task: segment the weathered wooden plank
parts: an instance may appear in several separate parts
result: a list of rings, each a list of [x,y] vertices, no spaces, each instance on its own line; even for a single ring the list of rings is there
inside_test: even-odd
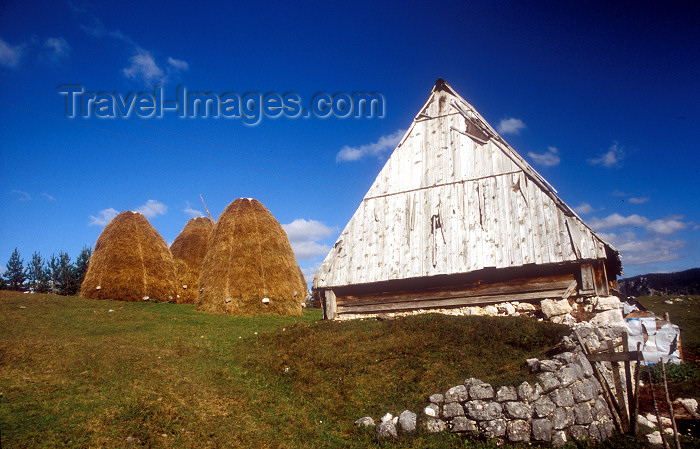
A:
[[[329,289],[330,290],[325,290],[324,294],[325,298],[324,303],[324,319],[333,319],[336,317],[337,313],[336,297],[333,291]]]
[[[559,275],[534,278],[521,278],[503,282],[482,284],[478,283],[461,286],[445,287],[415,291],[388,292],[356,296],[357,295],[342,295],[337,298],[339,304],[347,305],[351,303],[398,302],[425,296],[435,299],[444,298],[476,296],[501,295],[512,293],[522,293],[561,290],[563,294],[574,280],[573,275]]]
[[[595,291],[595,287],[593,270],[591,264],[581,264],[581,285],[580,289],[583,291]]]
[[[535,300],[554,297],[560,297],[565,290],[561,290],[552,290],[540,292],[514,293],[499,295],[491,295],[453,298],[445,299],[431,299],[408,301],[393,303],[356,305],[348,306],[338,306],[338,313],[372,313],[436,308],[449,308],[473,305],[498,303],[508,301],[524,301]]]

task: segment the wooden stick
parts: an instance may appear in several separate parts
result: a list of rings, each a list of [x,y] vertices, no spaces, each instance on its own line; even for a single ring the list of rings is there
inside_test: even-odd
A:
[[[639,426],[637,418],[638,414],[639,407],[640,387],[640,382],[641,362],[642,358],[641,351],[641,343],[638,341],[637,346],[638,357],[635,372],[635,391],[634,389],[635,399],[633,413],[631,413],[632,417],[633,425],[633,435],[635,436],[638,434]]]
[[[667,440],[666,440],[660,414],[658,409],[658,405],[655,396],[653,376],[650,370],[649,373],[649,381],[652,397],[654,411],[656,415],[657,421],[657,425],[659,429],[664,449],[670,449],[670,446]]]
[[[624,361],[624,369],[627,392],[627,404],[628,414],[630,421],[630,429],[634,435],[635,433],[633,429],[635,425],[633,419],[633,409],[634,395],[632,379],[631,368],[631,361]],[[623,352],[629,352],[628,336],[627,332],[622,332]]]
[[[624,433],[620,416],[620,412],[608,385],[605,379],[599,371],[595,362],[591,362],[591,366],[593,369],[594,374],[596,378],[600,383],[603,388],[603,396],[607,403],[616,426],[620,433]],[[585,355],[590,355],[590,350],[578,333],[578,331],[573,331],[576,337],[583,350]]]
[[[202,202],[207,213],[207,214],[211,220],[215,222],[215,220],[213,219],[206,206],[203,199],[202,194],[200,194],[200,198]]]
[[[626,432],[630,432],[630,425],[627,405],[626,404],[620,373],[620,369],[619,362],[615,361],[611,361],[611,369],[617,398],[619,406],[622,425]],[[611,354],[615,352],[612,340],[607,340],[606,343]]]
[[[679,436],[674,413],[673,406],[670,399],[668,388],[665,366],[663,359],[661,359],[660,362],[662,367],[663,381],[664,388],[667,404],[669,408],[669,412],[671,420],[675,443],[676,449],[682,449],[679,440]]]

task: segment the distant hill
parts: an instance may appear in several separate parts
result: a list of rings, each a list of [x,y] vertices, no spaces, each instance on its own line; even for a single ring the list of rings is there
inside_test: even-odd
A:
[[[671,273],[651,273],[618,280],[619,287],[621,292],[628,296],[679,295],[696,295],[700,294],[700,267],[679,272]]]

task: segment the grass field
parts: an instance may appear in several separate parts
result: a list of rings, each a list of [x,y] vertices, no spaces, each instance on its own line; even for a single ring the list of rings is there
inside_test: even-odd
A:
[[[2,448],[105,447],[150,447],[195,448],[224,447],[266,448],[391,447],[402,448],[495,447],[494,443],[473,441],[449,434],[408,436],[391,443],[377,442],[370,430],[354,428],[354,419],[367,415],[377,418],[387,412],[398,413],[407,408],[419,413],[429,396],[473,376],[497,385],[529,378],[523,362],[558,341],[564,327],[517,318],[451,317],[431,314],[392,321],[321,322],[320,310],[305,311],[302,317],[234,317],[201,313],[187,305],[97,301],[49,295],[30,295],[1,291],[0,298],[0,440]],[[638,447],[639,441],[624,436],[603,447]]]

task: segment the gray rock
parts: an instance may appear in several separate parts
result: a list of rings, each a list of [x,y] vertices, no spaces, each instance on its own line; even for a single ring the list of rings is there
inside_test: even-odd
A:
[[[539,371],[544,372],[553,372],[557,370],[563,366],[562,362],[561,362],[557,360],[543,360],[539,362]]]
[[[523,382],[517,387],[518,397],[521,401],[527,402],[531,402],[535,400],[533,396],[534,396],[534,388],[527,382]]]
[[[415,432],[417,423],[417,415],[409,410],[405,410],[399,415],[398,424],[400,429],[402,433],[411,433]]]
[[[451,388],[445,393],[444,398],[445,403],[459,402],[463,402],[469,399],[467,388],[463,385],[458,385]]]
[[[466,387],[468,391],[468,389],[475,385],[478,385],[483,383],[484,382],[479,379],[473,378],[469,378],[464,381],[465,388]]]
[[[593,421],[593,417],[591,413],[591,406],[587,403],[579,403],[574,408],[575,419],[575,423],[581,425],[588,425]]]
[[[376,435],[378,439],[382,439],[397,438],[398,436],[397,429],[392,419],[388,421],[384,421],[379,423],[376,428]]]
[[[543,372],[537,376],[539,384],[542,386],[543,392],[545,394],[550,392],[554,390],[560,386],[560,382],[557,378],[554,373],[548,372]]]
[[[500,402],[511,401],[517,401],[518,397],[516,388],[512,386],[502,386],[497,390],[496,395],[496,401]]]
[[[600,297],[595,305],[595,310],[598,311],[615,310],[620,309],[621,305],[619,298],[612,296],[606,297]]]
[[[588,439],[595,442],[604,440],[605,439],[603,434],[601,431],[600,427],[594,422],[595,423],[591,423],[588,427]]]
[[[472,432],[477,431],[477,423],[463,416],[459,416],[454,418],[451,422],[451,432],[459,433],[464,432]]]
[[[567,439],[566,432],[562,430],[557,430],[552,433],[551,444],[553,447],[557,447],[558,448],[562,447],[567,443]]]
[[[572,312],[573,310],[569,303],[566,299],[557,300],[553,299],[546,299],[541,302],[541,309],[546,318],[550,319],[554,316],[562,315],[568,313]]]
[[[557,406],[562,407],[572,407],[575,403],[572,393],[569,389],[565,388],[560,388],[555,390],[550,393],[550,398]]]
[[[621,310],[617,309],[618,310],[609,310],[601,312],[595,315],[590,321],[593,324],[610,324],[624,322]]]
[[[425,423],[426,430],[430,433],[438,433],[447,430],[447,424],[443,421],[439,419],[433,418],[428,418]]]
[[[356,420],[354,424],[359,427],[370,427],[375,426],[375,423],[372,417],[366,416]]]
[[[468,401],[465,405],[468,418],[478,421],[490,421],[501,417],[502,407],[498,402],[487,402],[479,400]]]
[[[575,402],[579,403],[593,400],[596,396],[595,387],[587,378],[586,380],[576,382],[572,385],[571,389]]]
[[[556,404],[547,396],[542,396],[541,398],[534,402],[534,415],[539,418],[543,418],[551,414],[556,408]]]
[[[440,406],[436,404],[432,403],[431,402],[424,410],[424,412],[427,416],[435,418],[439,417],[440,413]]]
[[[483,431],[483,436],[487,438],[498,438],[502,437],[506,435],[507,427],[506,421],[502,419],[496,419],[494,420],[486,421],[478,423],[480,427]]]
[[[575,350],[578,346],[577,342],[573,342],[575,341],[569,336],[564,336],[561,341],[560,343],[562,347],[569,351]]]
[[[512,304],[508,303],[502,303],[497,306],[498,312],[501,314],[509,315],[513,315],[516,311],[516,309]]]
[[[561,407],[557,407],[554,411],[549,417],[553,427],[555,430],[559,430],[564,429],[574,424],[575,420],[575,416],[572,409],[568,409]]]
[[[580,425],[574,425],[569,428],[569,433],[574,441],[580,441],[584,439],[589,437],[589,435],[587,427]]]
[[[551,421],[547,419],[536,419],[532,421],[532,439],[539,441],[550,441],[552,437],[552,431],[553,429]]]
[[[539,359],[535,358],[530,358],[532,359],[526,359],[526,363],[528,367],[530,370],[530,372],[535,373],[539,371]]]
[[[381,423],[382,422],[391,421],[395,418],[394,417],[391,413],[386,413],[385,415],[380,418]]]
[[[492,305],[488,305],[483,308],[483,315],[488,316],[497,316],[498,314],[498,308]]]
[[[523,420],[515,420],[507,423],[507,436],[508,440],[512,442],[525,441],[530,441],[530,425],[527,421]]]
[[[432,394],[429,398],[429,400],[431,403],[440,404],[444,402],[444,395],[439,393],[435,393],[437,394]]]
[[[578,355],[572,352],[562,352],[564,353],[557,354],[553,356],[553,359],[560,361],[563,363],[567,365],[574,363],[578,360]]]
[[[480,400],[487,399],[494,399],[494,390],[491,385],[486,383],[481,383],[483,384],[474,385],[469,388],[469,398],[474,399]]]
[[[589,377],[593,376],[593,367],[591,366],[591,362],[588,361],[588,359],[585,354],[581,353],[576,357],[578,358],[577,363],[580,366],[584,376]]]
[[[567,387],[574,383],[578,378],[576,370],[570,367],[566,367],[557,371],[556,375],[558,380],[560,381],[561,387]]]
[[[605,417],[599,420],[598,428],[603,436],[603,439],[607,439],[613,436],[615,428],[612,419],[609,417]]]
[[[442,417],[447,419],[452,418],[458,416],[464,416],[465,414],[464,407],[460,403],[456,402],[451,402],[443,405]]]
[[[529,420],[532,416],[532,407],[526,403],[520,402],[505,402],[505,414],[512,419],[520,419]]]

